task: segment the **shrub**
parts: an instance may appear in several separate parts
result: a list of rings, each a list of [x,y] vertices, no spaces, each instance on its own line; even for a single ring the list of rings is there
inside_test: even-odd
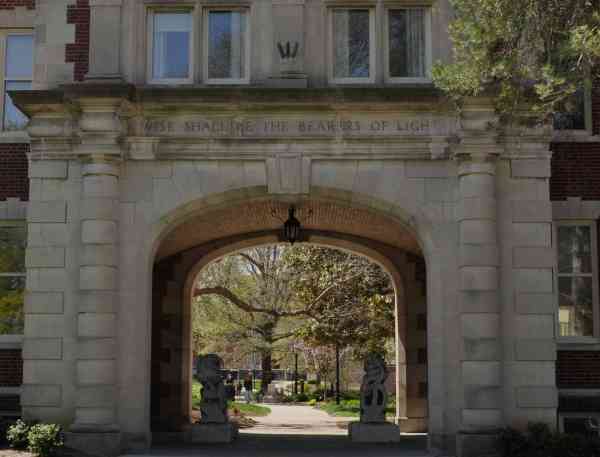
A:
[[[27,448],[28,440],[28,434],[33,424],[27,423],[20,419],[18,419],[13,425],[9,426],[6,434],[6,438],[10,446],[14,449],[23,450]]]
[[[309,399],[308,395],[307,395],[304,393],[300,393],[295,396],[295,401],[298,402],[307,402]]]
[[[60,426],[55,424],[39,424],[31,427],[28,434],[28,450],[33,453],[41,457],[51,457],[56,453],[57,449],[63,446],[62,434]]]
[[[499,449],[503,457],[600,457],[600,438],[573,434],[562,434],[552,432],[547,424],[530,423],[526,434],[511,428],[504,429],[499,436]]]

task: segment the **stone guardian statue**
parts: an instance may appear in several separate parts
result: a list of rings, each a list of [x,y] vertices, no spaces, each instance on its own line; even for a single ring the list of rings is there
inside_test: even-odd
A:
[[[374,353],[370,353],[367,357],[364,363],[364,373],[360,391],[360,421],[364,423],[374,423],[385,422],[385,411],[388,398],[385,385],[385,381],[388,375],[385,361],[381,355]]]

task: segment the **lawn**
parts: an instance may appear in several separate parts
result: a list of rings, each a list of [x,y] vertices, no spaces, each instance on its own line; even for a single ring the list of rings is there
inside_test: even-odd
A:
[[[342,399],[339,405],[333,399],[325,402],[320,402],[316,404],[317,408],[322,410],[333,416],[354,417],[360,417],[360,399]],[[390,397],[386,410],[386,415],[395,415],[395,401],[394,397]]]
[[[246,416],[266,416],[271,413],[271,409],[265,406],[258,405],[252,403],[248,404],[240,402],[236,402],[230,401],[228,408],[231,414],[236,410]],[[194,409],[199,409],[201,400],[201,384],[194,380],[192,387],[192,405]]]

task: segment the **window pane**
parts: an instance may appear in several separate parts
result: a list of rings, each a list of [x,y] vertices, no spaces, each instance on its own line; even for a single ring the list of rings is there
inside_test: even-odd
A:
[[[191,14],[187,13],[159,13],[154,16],[153,79],[187,79],[190,75],[190,64],[189,60],[190,54],[191,35],[192,23]]]
[[[593,313],[592,298],[593,294],[591,277],[559,277],[558,283],[559,295],[559,314],[560,336],[593,336]]]
[[[23,333],[23,310],[25,281],[25,277],[22,276],[18,277],[0,277],[0,334],[19,334]]]
[[[585,90],[581,87],[572,97],[565,101],[557,108],[559,112],[555,113],[553,117],[553,121],[554,129],[559,130],[585,130]]]
[[[244,79],[246,72],[245,52],[246,16],[244,12],[229,11],[211,11],[209,14],[209,27],[208,78],[213,79]]]
[[[5,86],[6,90],[4,100],[5,113],[4,114],[4,130],[23,130],[27,125],[29,121],[28,117],[19,110],[14,104],[8,93],[11,90],[30,90],[32,86],[31,81],[6,81]]]
[[[423,77],[426,75],[425,48],[426,39],[425,32],[425,9],[406,9],[402,10],[389,10],[389,67],[390,77]]]
[[[6,62],[6,78],[9,79],[15,78],[32,79],[33,69],[33,35],[10,35],[7,37]]]
[[[591,226],[560,226],[558,229],[558,273],[592,273],[591,236]]]
[[[333,15],[334,57],[334,78],[368,78],[370,74],[370,14],[369,10],[334,10]]]
[[[0,227],[0,273],[25,273],[25,257],[26,235],[26,231],[24,227]]]

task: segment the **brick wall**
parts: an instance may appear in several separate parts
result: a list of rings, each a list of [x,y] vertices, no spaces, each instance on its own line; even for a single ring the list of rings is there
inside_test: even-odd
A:
[[[5,200],[8,198],[18,198],[24,201],[28,201],[29,197],[28,163],[27,154],[29,148],[29,144],[0,144],[0,200]]]
[[[558,351],[556,366],[556,383],[559,388],[591,388],[600,389],[600,351]]]
[[[600,81],[596,81],[592,90],[592,119],[593,133],[596,135],[600,135]]]
[[[23,363],[21,353],[21,349],[0,349],[0,387],[17,387],[21,386],[23,377]]]
[[[67,24],[75,24],[75,43],[66,44],[66,55],[65,62],[70,63],[74,63],[74,81],[82,81],[89,68],[89,47],[90,25],[90,13],[89,0],[77,0],[76,4],[68,6],[67,15]]]
[[[557,143],[552,145],[553,154],[552,161],[552,176],[550,180],[550,194],[551,200],[564,200],[568,197],[580,197],[585,200],[600,200],[600,143]]]
[[[13,9],[16,7],[25,7],[29,9],[35,9],[36,0],[0,0],[0,10]]]

